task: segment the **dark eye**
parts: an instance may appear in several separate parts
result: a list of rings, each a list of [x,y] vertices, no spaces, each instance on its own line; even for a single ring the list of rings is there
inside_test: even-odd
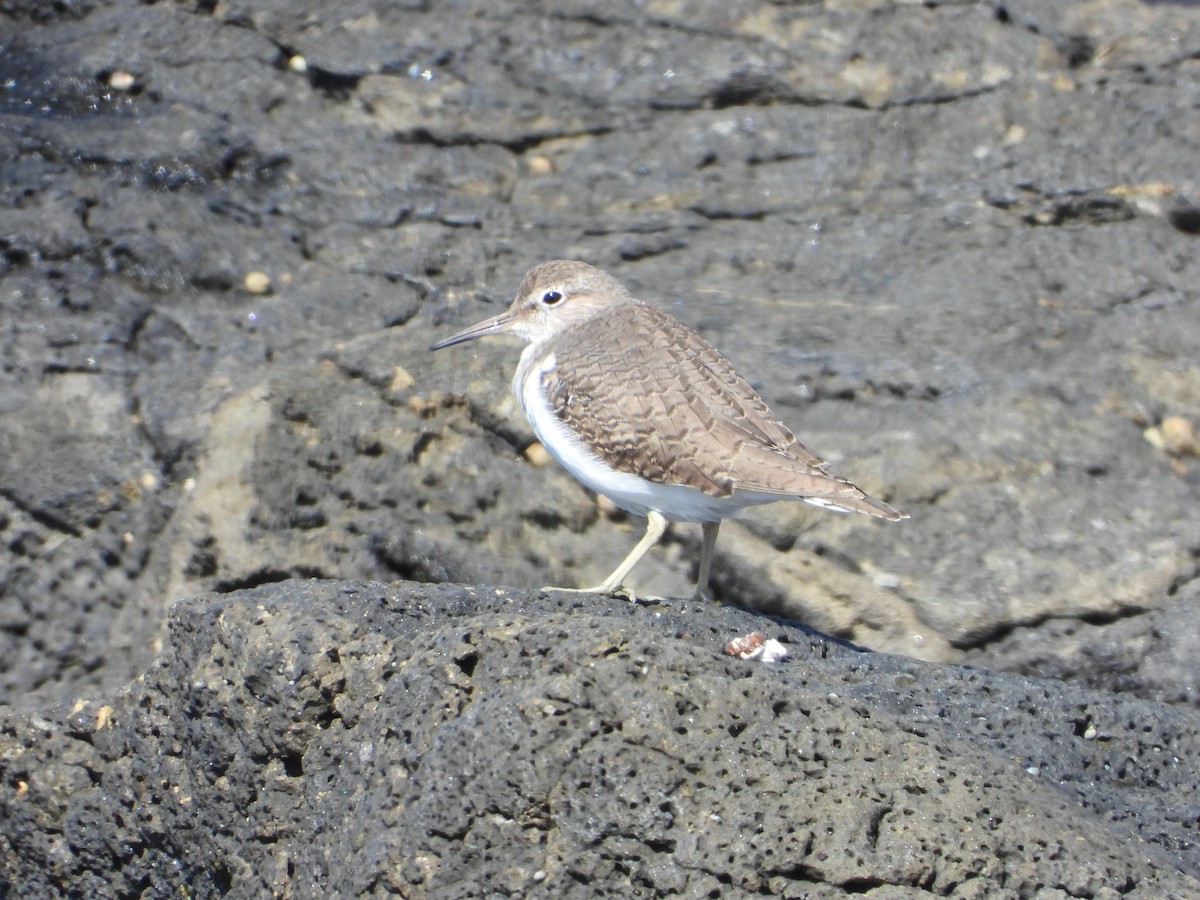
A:
[[[561,292],[551,290],[545,293],[542,298],[543,305],[554,305],[560,302],[564,298]]]

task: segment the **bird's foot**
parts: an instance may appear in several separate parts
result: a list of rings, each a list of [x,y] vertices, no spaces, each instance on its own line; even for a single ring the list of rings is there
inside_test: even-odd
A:
[[[625,599],[632,603],[639,603],[649,605],[655,605],[664,602],[666,598],[651,595],[641,596],[636,595],[633,591],[623,586],[610,587],[604,584],[586,588],[570,588],[554,586],[547,586],[542,589],[548,591],[555,591],[584,594],[598,594],[604,596],[617,597]]]
[[[634,592],[626,588],[621,588],[611,594],[615,597],[622,597],[626,599],[631,603],[652,606],[663,604],[668,602],[669,598],[655,595],[635,595]]]
[[[610,593],[602,591],[597,588],[575,588],[550,585],[541,588],[542,591],[549,591],[571,593],[590,593],[594,594],[599,593],[601,594]]]

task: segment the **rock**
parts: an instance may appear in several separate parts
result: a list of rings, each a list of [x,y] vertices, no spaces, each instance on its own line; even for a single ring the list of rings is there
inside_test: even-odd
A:
[[[0,877],[14,896],[128,896],[152,884],[156,896],[265,896],[297,893],[347,897],[384,891],[423,898],[480,890],[517,895],[540,885],[558,897],[634,893],[814,895],[891,890],[963,896],[1030,896],[1051,886],[1069,896],[1186,897],[1200,892],[1200,860],[1193,837],[1200,717],[1190,710],[1065,685],[863,651],[734,607],[679,601],[649,606],[591,596],[399,583],[292,581],[178,604],[161,659],[137,682],[104,704],[82,700],[42,710],[8,710],[0,719]],[[729,658],[724,643],[753,629],[784,642],[791,656],[772,665]]]
[[[153,659],[171,601],[291,577],[428,577],[534,585],[595,583],[626,553],[637,532],[539,456],[507,387],[517,354],[499,341],[443,361],[427,354],[430,341],[507,303],[523,270],[545,257],[583,256],[703,331],[745,371],[802,439],[846,475],[914,516],[894,529],[792,505],[755,511],[727,527],[714,576],[726,599],[803,619],[856,642],[937,660],[980,660],[1017,630],[1035,659],[1056,655],[1056,622],[1107,623],[1169,611],[1195,573],[1198,469],[1139,438],[1148,425],[1195,421],[1194,210],[1194,160],[1174,134],[1195,90],[1195,73],[1161,48],[1186,45],[1197,24],[1168,6],[1118,2],[1063,11],[1034,6],[675,6],[651,27],[640,8],[551,17],[466,3],[461,17],[416,5],[295,10],[283,4],[221,4],[210,12],[122,2],[62,14],[13,6],[4,14],[29,25],[4,40],[0,141],[9,202],[0,206],[4,274],[0,524],[0,698],[59,697],[120,686]],[[636,573],[641,593],[683,594],[695,572],[695,529],[679,528]],[[1147,141],[1130,121],[1165,137]]]
[[[1164,702],[1200,706],[1200,673],[1193,664],[1193,650],[1200,637],[1200,587],[1193,583],[1182,592],[1170,607],[1147,614],[1132,611],[1111,621],[1083,622],[1070,619],[1044,623],[1036,629],[1020,628],[989,643],[986,648],[968,653],[967,658],[1011,671],[1021,671],[1040,678],[1074,680],[1094,688],[1119,691]],[[1031,635],[1031,630],[1055,638],[1055,653],[1046,655],[1042,642]]]
[[[512,894],[530,882],[589,892],[876,891],[1170,893],[1171,872],[1193,875],[1194,809],[1121,786],[1163,764],[1197,705],[1199,223],[1193,120],[1200,24],[1176,4],[569,4],[553,16],[521,4],[7,3],[0,14],[0,701],[14,826],[1,863],[10,883],[109,891],[108,873],[152,871],[166,883],[215,894],[283,882],[292,852],[319,886],[488,886]],[[329,704],[297,709],[289,727],[258,708],[265,648],[217,698],[230,706],[159,741],[133,721],[218,709],[206,686],[200,693],[155,680],[220,643],[196,629],[192,600],[169,633],[167,610],[197,595],[234,622],[249,588],[261,602],[302,590],[293,580],[594,584],[625,556],[642,527],[544,461],[508,387],[518,350],[502,340],[432,356],[429,343],[500,309],[531,264],[577,256],[605,269],[700,330],[738,365],[800,438],[835,469],[913,517],[893,526],[775,503],[723,527],[712,581],[724,601],[790,619],[873,649],[976,671],[853,654],[866,677],[944,686],[944,697],[1023,688],[1012,713],[988,712],[1002,752],[980,758],[976,720],[866,746],[841,776],[807,758],[759,782],[821,808],[833,832],[790,805],[797,838],[818,854],[798,868],[763,861],[774,831],[716,846],[697,823],[748,791],[680,775],[698,801],[650,809],[640,800],[675,783],[639,758],[646,781],[554,764],[571,792],[590,777],[585,817],[493,742],[490,766],[522,772],[461,834],[463,811],[445,813],[440,845],[395,819],[405,768],[347,761],[344,778],[308,751],[333,732]],[[700,544],[696,528],[675,526],[630,586],[642,596],[690,594]],[[520,796],[548,796],[570,848],[587,847],[569,881],[537,842],[492,859],[477,849],[561,828]],[[379,817],[338,819],[357,839],[340,856],[324,830],[319,791],[296,768],[319,773]],[[635,645],[741,708],[680,630]],[[636,704],[683,728],[661,686],[611,701],[572,687],[604,721],[633,721]],[[981,850],[937,856],[963,836],[922,797],[967,804]],[[543,651],[619,667],[579,642],[597,624],[575,617]],[[822,666],[793,639],[782,665],[755,668],[746,685]],[[1013,822],[1058,802],[1046,846],[1016,841]],[[906,857],[888,840],[909,807],[927,829]],[[924,783],[957,776],[925,795],[897,786],[910,748]],[[587,717],[569,718],[581,753],[609,753],[603,729],[585,741]],[[805,747],[806,724],[789,711],[773,746]],[[527,722],[499,687],[480,716]],[[904,712],[869,694],[855,709],[899,725]],[[330,609],[323,648],[360,632]],[[693,749],[715,772],[721,727]],[[848,798],[861,828],[807,790]],[[460,762],[448,744],[420,746],[447,771]],[[428,703],[480,689],[429,682]],[[864,796],[915,797],[878,817]],[[712,638],[714,648],[756,630],[760,616]],[[349,856],[376,881],[336,881]],[[203,755],[243,760],[224,781]],[[1162,782],[1190,797],[1185,761]],[[1067,866],[1100,848],[1093,878]],[[785,799],[764,800],[763,821],[782,821]]]

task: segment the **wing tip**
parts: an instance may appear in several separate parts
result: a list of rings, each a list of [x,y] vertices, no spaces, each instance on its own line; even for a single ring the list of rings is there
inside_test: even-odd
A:
[[[863,511],[870,515],[890,521],[899,521],[910,518],[909,514],[895,508],[884,502],[868,496],[864,496],[863,500],[869,508]]]
[[[856,512],[891,521],[898,521],[910,518],[908,514],[896,509],[888,504],[864,494],[850,498],[808,497],[801,498],[806,502],[827,509],[844,512]]]

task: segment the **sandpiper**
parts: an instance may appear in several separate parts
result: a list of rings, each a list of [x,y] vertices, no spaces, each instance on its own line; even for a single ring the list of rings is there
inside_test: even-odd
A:
[[[721,353],[691,328],[659,309],[638,300],[614,277],[582,261],[556,260],[538,264],[525,275],[508,310],[431,345],[432,351],[492,334],[513,334],[527,341],[511,386],[541,444],[575,478],[631,514],[648,517],[646,534],[606,580],[586,592],[618,593],[632,569],[663,535],[669,521],[701,522],[704,536],[695,596],[706,597],[720,521],[750,506],[782,500],[800,500],[833,510],[858,512],[891,521],[908,516],[828,471],[827,464],[804,447]]]

